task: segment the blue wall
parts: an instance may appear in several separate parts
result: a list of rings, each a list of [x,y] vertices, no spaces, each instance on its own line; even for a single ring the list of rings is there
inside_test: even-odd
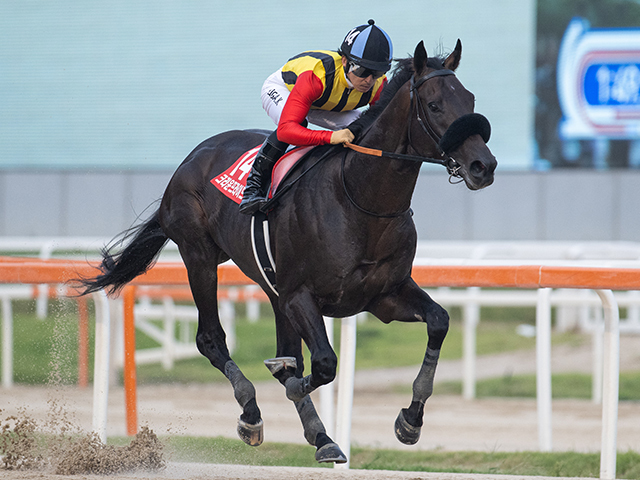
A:
[[[180,1],[154,0],[79,1],[75,0],[1,0],[0,11],[0,169],[20,167],[68,168],[83,167],[133,168],[174,167],[204,138],[234,128],[274,128],[259,104],[262,81],[295,54],[308,49],[337,49],[348,30],[372,18],[393,37],[395,57],[409,56],[421,39],[431,54],[454,48],[457,37],[463,40],[463,57],[458,76],[478,99],[478,109],[494,122],[494,134],[490,144],[505,166],[514,161],[525,168],[531,153],[529,148],[533,69],[534,1],[487,0],[481,3],[469,0],[352,0],[347,3],[324,3],[289,0]],[[506,62],[504,51],[513,50]]]

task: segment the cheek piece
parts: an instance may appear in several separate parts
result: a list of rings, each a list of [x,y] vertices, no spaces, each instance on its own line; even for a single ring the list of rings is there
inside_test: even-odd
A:
[[[490,124],[486,117],[477,113],[470,113],[462,116],[454,121],[449,127],[439,141],[439,145],[442,151],[448,153],[461,146],[468,137],[477,134],[481,136],[485,143],[489,141],[491,130]]]

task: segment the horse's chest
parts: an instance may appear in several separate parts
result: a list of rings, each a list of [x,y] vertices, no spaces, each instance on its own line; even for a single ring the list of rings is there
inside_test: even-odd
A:
[[[376,260],[363,260],[346,268],[336,271],[332,279],[326,279],[318,285],[318,289],[326,289],[328,296],[340,296],[343,300],[347,298],[356,298],[363,299],[374,296],[391,289],[398,283],[405,279],[409,272],[410,267],[403,266],[401,263]]]

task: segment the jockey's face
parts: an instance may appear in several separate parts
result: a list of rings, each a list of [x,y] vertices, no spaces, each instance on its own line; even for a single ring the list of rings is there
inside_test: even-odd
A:
[[[372,74],[365,78],[362,78],[349,71],[349,64],[347,59],[343,55],[342,59],[342,63],[348,79],[352,84],[356,90],[362,93],[368,92],[374,85],[376,80]]]

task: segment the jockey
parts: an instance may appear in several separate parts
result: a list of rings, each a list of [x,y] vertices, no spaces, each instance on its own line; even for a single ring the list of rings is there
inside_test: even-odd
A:
[[[252,214],[265,205],[271,171],[274,165],[290,144],[301,146],[345,143],[354,140],[354,135],[346,126],[359,117],[361,112],[355,109],[377,102],[387,81],[385,73],[390,69],[393,51],[390,37],[370,19],[367,24],[356,27],[347,33],[338,51],[308,51],[294,57],[265,81],[261,93],[263,108],[277,126],[259,150],[252,167],[240,207],[241,213]],[[311,130],[307,128],[308,122],[329,130]]]

